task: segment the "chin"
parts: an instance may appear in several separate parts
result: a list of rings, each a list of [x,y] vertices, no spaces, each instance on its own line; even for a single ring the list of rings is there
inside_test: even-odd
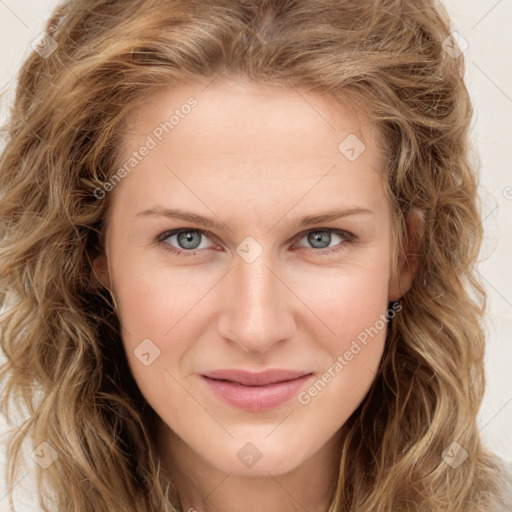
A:
[[[207,459],[209,463],[224,472],[240,476],[264,476],[268,477],[269,473],[274,476],[284,475],[292,471],[301,465],[304,461],[304,451],[291,446],[285,447],[282,444],[279,448],[272,443],[266,443],[262,440],[253,443],[244,441],[233,441],[228,446],[220,447],[220,450],[205,456],[204,452],[202,456]],[[235,456],[227,456],[228,452]]]

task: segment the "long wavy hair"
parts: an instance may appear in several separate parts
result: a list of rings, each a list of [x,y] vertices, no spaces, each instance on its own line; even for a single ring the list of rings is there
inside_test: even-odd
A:
[[[116,169],[123,125],[131,109],[160,88],[188,80],[212,81],[218,75],[245,77],[259,83],[328,95],[367,115],[384,139],[388,165],[383,179],[393,212],[395,240],[392,261],[396,272],[397,258],[406,251],[407,217],[413,209],[423,212],[424,223],[413,251],[419,261],[411,288],[401,299],[402,310],[388,325],[386,345],[379,371],[366,398],[343,426],[338,478],[330,510],[334,512],[459,511],[491,511],[501,504],[502,469],[498,459],[483,447],[475,420],[484,390],[482,321],[487,297],[474,269],[482,238],[477,167],[468,144],[472,107],[464,81],[464,59],[454,50],[449,17],[441,5],[430,0],[71,0],[60,3],[46,24],[46,52],[32,52],[20,70],[15,99],[3,131],[5,143],[0,162],[0,269],[1,345],[7,361],[1,368],[3,412],[9,415],[14,401],[26,409],[22,425],[11,433],[8,449],[8,486],[13,487],[20,464],[22,443],[28,438],[34,448],[47,441],[59,458],[45,469],[36,465],[38,495],[42,509],[63,512],[171,511],[180,506],[177,490],[164,477],[153,439],[157,416],[138,391],[121,344],[120,325],[109,294],[96,281],[90,261],[100,252],[111,193],[99,200],[94,192],[110,179]],[[442,456],[457,443],[469,454],[456,470]]]

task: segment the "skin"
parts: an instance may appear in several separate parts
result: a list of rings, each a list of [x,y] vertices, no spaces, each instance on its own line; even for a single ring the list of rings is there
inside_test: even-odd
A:
[[[243,411],[219,400],[202,381],[200,374],[213,369],[238,368],[253,371],[275,368],[307,370],[314,373],[313,383],[346,351],[361,332],[375,324],[391,302],[398,299],[411,285],[412,267],[401,257],[399,274],[391,276],[392,216],[383,188],[383,157],[376,130],[330,98],[238,80],[219,79],[209,85],[191,82],[162,90],[130,114],[119,162],[125,161],[143,143],[150,132],[193,95],[199,104],[114,188],[108,217],[105,251],[93,261],[98,278],[114,294],[121,323],[123,343],[134,378],[146,399],[162,420],[157,442],[165,471],[177,483],[183,510],[234,511],[327,511],[337,471],[340,428],[364,398],[375,377],[384,350],[386,327],[380,330],[307,405],[295,399],[267,412]],[[160,234],[176,228],[205,229],[200,223],[137,213],[156,207],[182,209],[230,225],[210,230],[205,238],[197,234],[195,255],[182,257],[165,249],[170,246],[188,252],[176,235],[156,243]],[[302,218],[336,208],[349,209],[359,207],[370,211],[298,228],[293,225]],[[353,233],[353,240],[341,238],[332,231],[329,246],[340,250],[328,254],[306,235],[330,228]],[[356,134],[367,148],[352,162],[337,147],[349,134]],[[148,337],[161,353],[148,367],[133,354],[141,342]],[[250,235],[263,251],[251,264],[238,255],[236,248]],[[250,441],[263,456],[252,468],[243,464],[236,454]]]

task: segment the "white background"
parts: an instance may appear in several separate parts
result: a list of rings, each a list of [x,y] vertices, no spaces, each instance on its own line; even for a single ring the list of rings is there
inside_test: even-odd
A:
[[[512,131],[510,125],[512,115],[512,0],[446,0],[445,4],[452,18],[454,28],[469,44],[465,54],[467,66],[466,80],[476,111],[473,123],[473,139],[481,158],[481,191],[484,202],[484,225],[486,233],[479,269],[487,288],[489,299],[489,312],[487,318],[488,345],[486,358],[487,388],[479,420],[482,435],[488,446],[508,462],[512,462],[512,299],[512,174],[510,169],[512,161]],[[0,0],[0,94],[7,90],[7,97],[3,97],[2,120],[16,83],[15,75],[21,63],[31,52],[30,44],[40,33],[48,16],[57,4],[56,0]],[[33,460],[28,458],[28,466],[20,475],[20,481],[15,487],[15,503],[20,512],[38,510],[33,491]],[[9,510],[3,473],[0,477],[0,511]],[[0,473],[5,466],[5,444],[0,436]],[[13,424],[0,414],[0,431]]]

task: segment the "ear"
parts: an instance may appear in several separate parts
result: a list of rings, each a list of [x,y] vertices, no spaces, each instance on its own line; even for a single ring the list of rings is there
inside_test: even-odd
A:
[[[389,301],[393,302],[398,300],[410,289],[419,264],[419,255],[417,252],[418,242],[422,235],[424,218],[421,211],[413,209],[407,217],[407,237],[404,243],[404,247],[405,255],[402,251],[398,256],[398,270],[392,269],[389,288]]]
[[[108,256],[102,252],[94,258],[92,263],[94,272],[96,279],[98,285],[102,285],[110,290],[111,288],[111,283],[109,269],[108,260]]]

